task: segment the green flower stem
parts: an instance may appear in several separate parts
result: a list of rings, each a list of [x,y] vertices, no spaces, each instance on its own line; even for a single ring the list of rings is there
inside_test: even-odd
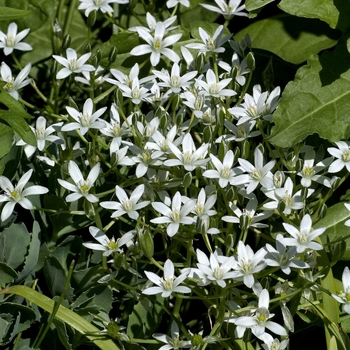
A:
[[[72,260],[65,283],[65,284],[60,297],[58,301],[56,302],[55,303],[51,314],[46,326],[41,334],[39,332],[37,339],[35,340],[33,348],[37,350],[44,339],[53,321],[56,316],[58,310],[64,298],[69,287],[70,282],[72,275],[75,262],[76,261]]]
[[[67,35],[69,33],[71,24],[73,19],[74,12],[76,11],[76,0],[71,0],[70,2],[70,6],[69,6],[66,18],[64,25],[63,32],[63,37]]]
[[[152,344],[158,344],[160,343],[156,340],[148,339],[141,339],[131,338],[130,341],[130,343],[135,343]]]
[[[250,84],[252,78],[253,72],[251,69],[248,76],[248,79],[246,81],[245,85],[244,85],[239,98],[235,105],[237,106],[238,105],[242,102]]]
[[[96,104],[108,96],[115,90],[117,89],[117,85],[115,85],[113,86],[93,99],[94,104]]]
[[[149,260],[156,266],[163,271],[164,271],[164,267],[159,264],[153,257],[150,257]]]

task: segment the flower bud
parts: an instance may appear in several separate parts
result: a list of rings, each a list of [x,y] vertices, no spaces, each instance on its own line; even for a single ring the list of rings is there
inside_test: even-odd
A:
[[[69,97],[69,101],[67,102],[69,102],[69,106],[77,110],[79,110],[78,106],[77,105],[74,101],[72,97]]]
[[[323,203],[320,208],[319,211],[319,218],[321,219],[325,217],[327,212],[327,205],[324,203]]]
[[[113,339],[117,338],[118,333],[120,328],[118,324],[113,320],[107,325],[107,335]]]
[[[153,257],[154,253],[154,244],[152,236],[148,230],[147,229],[143,230],[139,229],[141,230],[138,230],[138,238],[140,246],[144,254],[147,258],[149,258]]]
[[[90,12],[86,23],[89,28],[92,28],[95,23],[96,19],[96,10]]]
[[[210,126],[206,126],[204,129],[203,134],[203,138],[205,143],[211,143],[212,139],[212,130]]]
[[[184,177],[183,184],[184,188],[188,188],[191,185],[192,181],[192,176],[191,172],[187,172],[185,176]]]
[[[273,176],[273,182],[275,187],[277,188],[281,188],[283,186],[285,179],[285,175],[283,171],[276,171]]]
[[[247,66],[251,71],[255,69],[255,60],[254,56],[252,52],[249,52],[247,56],[246,55],[247,62]]]
[[[62,50],[65,50],[70,47],[71,40],[71,36],[68,34],[64,37],[62,45]]]
[[[85,45],[84,49],[84,53],[90,53],[92,49],[91,46],[91,44],[89,43]]]
[[[250,142],[248,140],[244,140],[242,144],[242,153],[241,158],[246,159],[248,159],[250,154]]]
[[[194,334],[191,339],[191,342],[192,346],[198,346],[202,343],[203,339],[201,335],[199,334]]]
[[[110,51],[108,56],[108,60],[109,64],[110,64],[114,63],[117,57],[118,51],[117,47],[113,47]]]
[[[280,200],[282,201],[279,201],[277,208],[280,213],[283,213],[285,209],[286,206],[284,201]]]

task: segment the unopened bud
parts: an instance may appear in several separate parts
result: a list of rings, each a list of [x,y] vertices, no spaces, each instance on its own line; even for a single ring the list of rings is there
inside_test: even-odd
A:
[[[73,97],[69,97],[69,101],[67,102],[69,102],[69,106],[77,110],[79,110],[78,106],[77,105],[72,98]]]
[[[185,176],[184,175],[183,184],[184,188],[188,188],[191,185],[192,181],[192,176],[191,172],[187,172]]]
[[[95,23],[96,19],[96,10],[94,10],[90,12],[86,23],[89,28],[92,28]]]
[[[119,326],[113,319],[107,326],[107,335],[113,339],[115,339],[117,338],[120,327]]]
[[[85,45],[84,49],[84,53],[90,53],[92,49],[91,46],[91,44],[89,43]]]
[[[114,63],[117,57],[118,51],[119,50],[115,47],[113,47],[110,51],[108,56],[108,60],[109,64],[110,64]]]
[[[62,50],[65,50],[70,47],[71,40],[71,36],[68,34],[64,37],[62,45]]]
[[[280,171],[276,171],[273,176],[274,187],[275,186],[277,188],[281,188],[283,185],[285,180],[285,176],[284,172]]]
[[[206,126],[203,131],[203,139],[205,143],[211,143],[212,139],[212,130],[210,126]]]
[[[242,146],[242,154],[241,158],[246,159],[248,159],[250,154],[250,142],[248,140],[244,140]]]
[[[191,344],[194,346],[199,346],[203,341],[203,339],[201,335],[200,334],[196,334],[192,336],[191,340]]]
[[[286,207],[286,206],[285,202],[281,200],[282,201],[279,201],[277,208],[280,213],[283,213]]]
[[[140,246],[144,254],[147,258],[149,258],[153,257],[154,253],[154,244],[152,236],[148,230],[138,230],[138,238]]]
[[[252,52],[249,52],[247,56],[246,55],[247,62],[247,66],[251,71],[255,69],[255,60],[254,56]]]
[[[323,203],[320,208],[319,213],[319,218],[321,219],[325,217],[327,212],[327,205],[324,203]]]

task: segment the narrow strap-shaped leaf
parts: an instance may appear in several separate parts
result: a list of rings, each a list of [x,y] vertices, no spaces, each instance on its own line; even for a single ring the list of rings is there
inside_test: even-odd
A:
[[[120,350],[118,346],[110,339],[101,339],[101,336],[98,334],[100,330],[91,324],[86,320],[77,314],[61,305],[60,305],[58,310],[56,314],[57,319],[61,320],[72,327],[77,331],[83,334],[102,350]],[[44,295],[26,286],[15,285],[11,287],[5,288],[0,291],[0,294],[14,294],[19,295],[27,299],[51,314],[53,310],[55,302],[51,299]]]

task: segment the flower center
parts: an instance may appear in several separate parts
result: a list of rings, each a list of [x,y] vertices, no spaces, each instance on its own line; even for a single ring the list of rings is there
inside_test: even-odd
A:
[[[127,212],[132,210],[133,208],[133,204],[131,200],[126,198],[123,201],[123,206],[125,211],[127,211]]]
[[[151,157],[150,153],[146,151],[147,152],[143,152],[142,155],[142,159],[145,164],[147,164],[151,161]]]
[[[214,274],[212,275],[216,278],[214,279],[221,280],[222,280],[223,276],[223,273],[220,267],[219,266],[214,269]]]
[[[170,217],[174,223],[179,223],[180,219],[180,212],[178,208],[176,208],[172,210],[170,214]]]
[[[162,283],[164,290],[168,291],[172,291],[173,287],[173,281],[174,277],[170,277],[166,278],[166,279],[162,281]]]
[[[255,316],[258,323],[261,324],[265,324],[269,317],[269,311],[265,307],[261,307],[257,309],[256,314]]]
[[[183,156],[184,165],[185,164],[190,165],[192,162],[192,152],[188,151],[186,151]]]
[[[132,91],[132,98],[139,98],[140,96],[140,91],[138,87],[135,87]]]
[[[216,47],[215,43],[215,39],[211,37],[209,37],[206,41],[206,47],[207,47],[209,51],[214,51]]]
[[[119,123],[114,123],[112,127],[112,131],[115,136],[121,136],[121,128]]]
[[[70,65],[69,63],[70,67],[70,70],[73,71],[77,69],[78,67],[77,61],[74,57],[73,59],[70,59]]]
[[[155,52],[160,52],[161,48],[161,45],[162,43],[160,39],[155,39],[153,43],[153,48]]]
[[[45,138],[45,128],[43,126],[39,126],[36,130],[36,135],[38,140],[44,140]]]
[[[217,83],[213,83],[213,85],[212,83],[209,89],[209,93],[212,94],[218,94],[219,90],[218,85]]]
[[[96,6],[100,7],[101,6],[101,2],[104,0],[93,0],[93,1],[95,5]]]
[[[15,45],[14,37],[12,35],[8,35],[6,41],[6,46],[9,47],[14,47]]]
[[[314,172],[313,167],[309,167],[307,166],[303,169],[302,173],[303,177],[307,178],[311,178],[315,173],[315,170]]]
[[[172,76],[171,79],[171,86],[174,87],[179,87],[180,83],[179,85],[180,81],[180,77],[176,75],[174,76]]]
[[[252,168],[251,171],[251,177],[255,180],[260,180],[262,177],[261,171],[257,170],[256,168]]]
[[[346,162],[350,161],[350,151],[348,150],[346,151],[344,151],[343,155],[342,153],[342,158],[344,162]]]
[[[115,241],[111,241],[108,243],[108,247],[112,250],[115,250],[117,247],[117,245]]]
[[[87,115],[80,113],[81,121],[81,125],[84,127],[88,127],[90,126],[89,123],[90,125],[89,121],[89,117]]]
[[[16,188],[14,189],[10,192],[10,196],[14,201],[18,202],[21,198],[21,197],[18,190]]]
[[[230,171],[231,169],[227,167],[224,167],[222,171],[221,172],[220,176],[225,179],[228,179],[230,176]]]
[[[249,105],[247,109],[247,113],[250,117],[254,118],[258,116],[257,113],[257,111],[256,106],[252,105],[250,105],[250,107]]]

